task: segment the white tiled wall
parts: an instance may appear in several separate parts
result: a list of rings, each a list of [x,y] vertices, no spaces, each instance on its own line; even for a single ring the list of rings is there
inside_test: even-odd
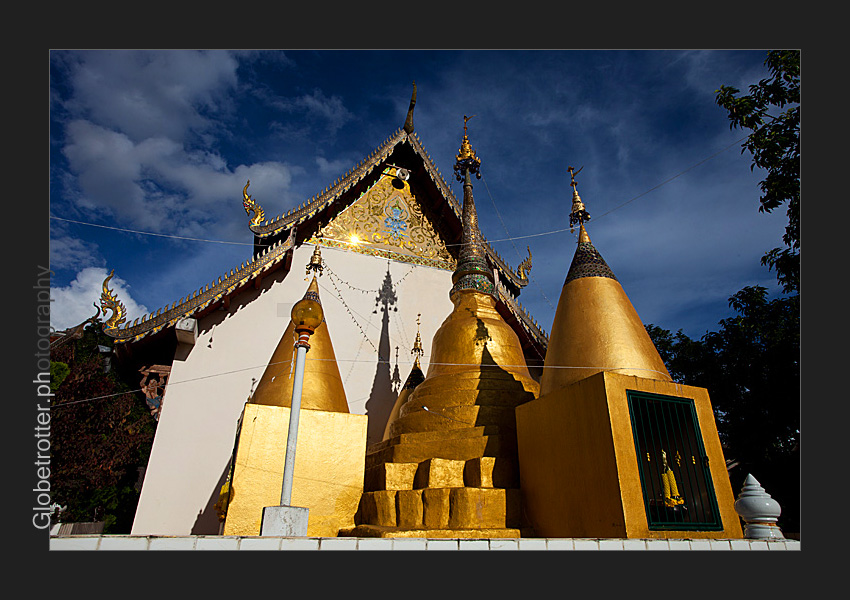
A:
[[[517,550],[771,550],[800,550],[800,540],[771,540],[625,539],[534,538],[502,539],[350,538],[301,538],[213,536],[167,536],[81,535],[83,536],[50,537],[50,550],[343,550]]]

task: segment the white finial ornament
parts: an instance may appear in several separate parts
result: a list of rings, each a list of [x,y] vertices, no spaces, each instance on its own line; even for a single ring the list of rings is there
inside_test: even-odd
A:
[[[780,529],[776,524],[781,512],[781,507],[764,489],[750,473],[745,480],[734,506],[736,511],[745,523],[744,537],[748,539],[785,539]]]

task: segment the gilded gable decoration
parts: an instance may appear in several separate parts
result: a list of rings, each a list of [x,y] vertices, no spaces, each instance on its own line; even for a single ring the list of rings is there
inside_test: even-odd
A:
[[[321,230],[321,243],[374,255],[373,250],[384,250],[393,258],[407,262],[421,262],[413,259],[423,259],[443,268],[453,268],[454,261],[428,218],[423,212],[407,181],[395,177],[395,167],[387,167],[377,182],[348,207],[339,213],[330,224]]]

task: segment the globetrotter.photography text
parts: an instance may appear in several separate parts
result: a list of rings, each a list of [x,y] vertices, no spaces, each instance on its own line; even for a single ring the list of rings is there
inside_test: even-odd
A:
[[[36,395],[35,457],[35,461],[37,481],[33,489],[34,497],[32,522],[37,529],[47,529],[50,525],[51,504],[50,487],[50,422],[51,418],[50,407],[53,395],[50,384],[50,335],[52,331],[50,324],[50,276],[54,274],[47,268],[38,266],[39,272],[36,283],[33,287],[36,291],[37,337],[36,360],[37,373],[34,380]]]

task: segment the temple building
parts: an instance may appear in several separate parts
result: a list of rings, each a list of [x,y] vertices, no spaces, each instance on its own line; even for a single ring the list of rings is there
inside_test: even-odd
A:
[[[480,232],[472,187],[481,165],[464,126],[454,170],[463,192],[459,202],[423,147],[413,127],[416,85],[404,125],[351,170],[296,209],[270,219],[245,184],[241,200],[255,244],[251,258],[210,284],[131,324],[125,322],[124,307],[104,283],[101,307],[111,314],[103,329],[115,340],[117,358],[139,370],[140,378],[154,372],[165,378],[158,397],[158,425],[132,531],[132,535],[260,535],[263,508],[279,502],[293,386],[295,331],[290,309],[306,296],[320,304],[324,318],[310,338],[304,371],[292,504],[310,509],[308,535],[375,537],[742,537],[707,391],[674,383],[620,284],[590,240],[585,224],[590,218],[578,194],[572,168],[573,205],[571,225],[579,224],[579,241],[549,334],[527,313],[518,300],[532,266],[531,255],[514,269],[495,252]]]
[[[105,284],[102,299],[106,333],[114,339],[117,359],[139,371],[140,382],[146,370],[167,368],[156,433],[140,497],[132,534],[175,535],[219,533],[224,525],[216,508],[221,489],[230,476],[240,419],[247,402],[266,393],[273,374],[262,380],[289,324],[291,307],[305,292],[304,268],[319,247],[323,266],[317,282],[349,414],[367,416],[367,444],[381,442],[403,381],[402,374],[411,370],[414,360],[410,353],[418,329],[423,340],[430,340],[454,306],[448,296],[462,235],[462,207],[419,140],[413,126],[414,95],[406,122],[377,148],[336,181],[293,210],[269,219],[247,181],[233,212],[240,211],[254,239],[254,253],[243,263],[223,271],[221,277],[200,289],[175,293],[175,302],[131,323],[126,322],[124,307]],[[518,297],[528,282],[531,256],[513,268],[486,241],[482,245],[493,274],[497,311],[517,335],[530,369],[538,378],[544,361],[547,334],[522,306]],[[431,363],[430,350],[419,357],[422,371]]]

